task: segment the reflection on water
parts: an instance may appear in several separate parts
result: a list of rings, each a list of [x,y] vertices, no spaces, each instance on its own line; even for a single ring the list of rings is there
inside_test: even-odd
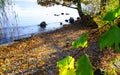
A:
[[[6,41],[7,42],[11,40],[14,38],[14,34],[18,36],[17,26],[17,22],[16,17],[17,17],[14,10],[13,11],[13,6],[14,2],[11,0],[0,0],[0,44]],[[6,27],[10,28],[6,30],[3,29]],[[8,40],[9,38],[10,40]],[[15,28],[12,28],[13,27]]]
[[[69,19],[69,17],[74,17],[74,18],[78,17],[78,15],[77,10],[68,8],[60,5],[56,5],[51,7],[44,7],[37,4],[36,0],[15,0],[15,2],[10,5],[5,4],[7,5],[5,7],[5,12],[1,11],[1,14],[6,14],[5,17],[6,15],[6,20],[2,20],[0,21],[5,23],[2,23],[0,27],[1,29],[0,28],[1,32],[0,30],[2,36],[3,36],[3,34],[5,35],[4,38],[1,38],[0,40],[0,44],[2,43],[11,41],[12,39],[16,40],[17,39],[28,37],[34,34],[40,33],[52,30],[56,30],[54,29],[62,27],[60,24],[60,22],[63,22],[63,24],[65,23],[64,19]],[[45,30],[41,29],[38,25],[43,21],[46,21],[47,25],[48,24]],[[68,13],[71,15],[61,15],[61,13]],[[57,14],[60,16],[55,16],[53,15]],[[1,15],[1,18],[3,18],[3,15]],[[3,10],[2,8],[1,10]],[[3,31],[4,33],[2,33]]]
[[[65,20],[71,18],[69,17],[73,17],[75,19],[79,16],[77,10],[75,9],[70,8],[60,5],[56,5],[49,7],[47,7],[41,6],[37,4],[37,0],[13,0],[15,1],[9,0],[0,0],[0,44],[12,41],[12,40],[16,40],[21,38],[30,37],[31,35],[40,33],[49,31],[54,30],[63,26],[61,25],[60,24],[61,21],[63,24],[66,24]],[[41,29],[38,25],[44,21],[47,23],[47,28],[46,26],[45,30]],[[83,4],[82,4],[83,10],[88,8]],[[60,14],[63,13],[65,14]],[[69,15],[64,15],[67,14]],[[59,0],[61,1],[63,0]],[[56,15],[58,16],[55,16]]]

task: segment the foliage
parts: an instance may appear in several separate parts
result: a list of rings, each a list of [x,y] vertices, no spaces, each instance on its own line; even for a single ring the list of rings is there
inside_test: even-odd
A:
[[[80,38],[72,43],[72,46],[75,48],[83,47],[81,48],[87,47],[88,43],[87,39],[88,35],[88,33],[84,33]]]
[[[70,56],[67,57],[62,60],[58,62],[57,63],[58,68],[59,66],[59,70],[60,74],[58,75],[75,75],[74,62],[74,58],[73,58]]]
[[[103,20],[108,21],[113,21],[116,17],[120,15],[120,7],[119,7],[114,10],[109,11],[103,18]]]
[[[117,69],[115,63],[119,60],[114,60],[110,62],[112,63],[109,64],[109,68],[105,71],[105,75],[119,75],[117,73],[119,72],[117,71],[118,67]]]
[[[115,47],[115,51],[117,52],[120,52],[120,46],[119,48],[120,41],[119,36],[120,38],[119,32],[120,34],[120,28],[115,25],[113,25],[115,24],[110,22],[112,21],[117,17],[120,15],[120,7],[116,8],[116,9],[109,12],[103,17],[103,20],[108,21],[111,25],[110,29],[101,36],[99,41],[100,45],[100,50],[103,51],[101,50],[105,47],[109,47],[113,45],[114,43]]]
[[[85,55],[81,56],[77,61],[76,66],[77,72],[76,70],[76,75],[93,75],[92,66],[89,59],[87,55]]]
[[[119,6],[119,0],[108,0],[107,3],[106,8],[106,12],[108,12],[110,10],[114,10],[115,8]]]
[[[103,51],[101,50],[105,47],[109,47],[113,45],[114,44],[115,44],[115,48],[116,52],[120,52],[120,46],[119,48],[120,41],[119,37],[120,38],[119,32],[120,34],[120,28],[116,26],[111,26],[111,28],[101,36],[99,41],[100,45],[100,50]]]
[[[93,75],[92,66],[89,59],[87,55],[84,55],[82,56],[77,60],[76,65],[76,70],[74,67],[74,58],[73,58],[70,56],[67,57],[62,60],[57,62],[57,66],[59,67],[59,75]]]
[[[110,64],[114,66],[113,68],[115,72],[118,72],[116,73],[120,74],[120,57],[116,57],[116,59],[112,61],[111,62]]]
[[[115,72],[115,68],[111,68],[110,70],[106,71],[106,75],[117,75],[116,70]]]

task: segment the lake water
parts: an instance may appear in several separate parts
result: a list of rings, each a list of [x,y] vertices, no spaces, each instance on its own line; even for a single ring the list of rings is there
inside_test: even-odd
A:
[[[1,14],[0,15],[1,20],[0,18],[1,23],[0,28],[0,44],[11,42],[13,40],[15,40],[23,38],[30,37],[32,35],[40,33],[46,32],[57,29],[62,27],[62,25],[60,25],[60,22],[64,23],[62,24],[67,24],[67,22],[65,22],[65,20],[71,18],[69,17],[73,17],[75,20],[78,16],[79,18],[78,11],[75,9],[74,9],[60,5],[56,5],[49,7],[41,6],[37,4],[37,0],[13,0],[15,1],[10,4],[12,5],[7,5],[3,7],[5,7],[4,10],[6,13],[2,13],[1,10],[3,11],[3,9],[0,9]],[[41,29],[38,25],[42,22],[44,21],[48,24],[47,25],[45,29]],[[83,4],[82,5],[83,10],[88,8]],[[61,13],[64,13],[64,15],[61,15]],[[65,15],[65,14],[69,14],[70,15]],[[4,18],[3,20],[3,16],[4,14]],[[91,6],[90,6],[91,8],[93,7]],[[57,16],[54,15],[59,15]],[[5,17],[6,16],[8,17]]]
[[[74,17],[74,18],[78,17],[78,15],[77,10],[68,8],[66,7],[60,6],[62,5],[57,5],[50,7],[46,7],[38,5],[36,1],[35,0],[31,1],[33,0],[26,0],[24,1],[20,0],[16,0],[15,3],[15,4],[14,8],[16,12],[18,15],[18,26],[20,26],[20,31],[22,31],[22,32],[18,34],[20,35],[25,35],[36,33],[40,33],[52,30],[56,30],[54,29],[62,27],[60,24],[60,22],[61,22],[65,23],[65,19],[69,19],[69,17]],[[46,21],[47,25],[48,24],[46,28],[44,29],[46,30],[41,29],[38,25],[43,21]],[[71,15],[60,15],[62,13],[68,13]],[[54,16],[54,14],[56,14],[60,16]]]
[[[14,4],[12,4],[12,11],[13,9],[12,13],[14,10],[15,17],[13,18],[11,18],[10,14],[6,14],[9,16],[7,16],[9,21],[9,24],[14,24],[14,23],[18,25],[11,26],[13,25],[10,26],[6,25],[3,26],[5,32],[3,33],[5,33],[5,37],[0,39],[0,44],[12,41],[12,39],[15,39],[16,40],[21,38],[30,37],[31,35],[45,32],[57,29],[58,28],[62,27],[62,25],[60,25],[60,21],[61,22],[64,24],[66,24],[65,19],[69,19],[70,17],[74,17],[75,19],[79,16],[76,9],[72,9],[64,6],[59,5],[55,5],[50,7],[41,6],[37,4],[37,0],[15,0]],[[42,21],[46,21],[47,25],[48,24],[44,30],[42,29],[38,26]],[[8,9],[6,5],[5,11],[6,10]],[[61,15],[61,13],[65,13],[64,15]],[[66,13],[69,14],[70,15],[65,15]],[[10,13],[8,10],[7,13]],[[55,16],[55,14],[57,15],[59,16]],[[16,26],[18,27],[13,27]],[[16,19],[16,23],[15,21]],[[10,23],[11,21],[12,23]]]

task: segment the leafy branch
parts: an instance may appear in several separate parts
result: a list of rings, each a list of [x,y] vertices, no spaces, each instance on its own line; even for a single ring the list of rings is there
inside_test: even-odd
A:
[[[59,69],[59,75],[93,75],[92,65],[91,65],[88,55],[84,55],[82,56],[77,60],[76,65],[76,69],[74,66],[74,61],[75,59],[73,57],[69,56],[65,58],[64,59],[59,61],[58,63],[57,61],[57,66]]]
[[[92,65],[91,64],[89,59],[87,55],[84,55],[82,56],[77,60],[76,65],[76,69],[74,66],[74,61],[75,59],[70,56],[69,56],[58,62],[57,63],[57,67],[59,67],[59,75],[93,75]],[[102,48],[113,46],[111,45],[115,45],[115,50],[116,52],[120,52],[120,38],[119,40],[120,36],[120,28],[116,25],[113,23],[111,22],[114,22],[115,18],[119,16],[120,14],[120,7],[118,7],[118,8],[109,12],[103,17],[103,21],[108,21],[109,23],[110,25],[111,23],[109,30],[104,33],[100,38],[99,40],[100,50],[101,51],[104,49]],[[81,47],[84,48],[88,46],[88,40],[87,42],[88,34],[89,33],[84,33],[81,37],[72,43],[73,48],[77,48]]]

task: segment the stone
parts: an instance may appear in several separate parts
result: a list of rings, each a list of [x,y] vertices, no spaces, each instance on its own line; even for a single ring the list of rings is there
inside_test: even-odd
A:
[[[67,15],[71,15],[68,13],[64,14]]]
[[[54,14],[54,16],[61,16],[58,14]]]
[[[42,28],[46,28],[46,24],[47,25],[45,21],[42,22],[38,25]]]
[[[96,71],[95,69],[94,75],[104,75],[104,71],[100,70],[102,69],[97,69]]]
[[[77,20],[80,20],[80,17],[77,17]]]
[[[64,23],[60,22],[60,26],[61,25]]]
[[[64,13],[61,13],[61,15],[64,15]]]
[[[74,18],[72,17],[69,18],[69,23],[72,23],[70,24],[74,23]]]
[[[66,22],[68,22],[67,18],[65,21]]]

